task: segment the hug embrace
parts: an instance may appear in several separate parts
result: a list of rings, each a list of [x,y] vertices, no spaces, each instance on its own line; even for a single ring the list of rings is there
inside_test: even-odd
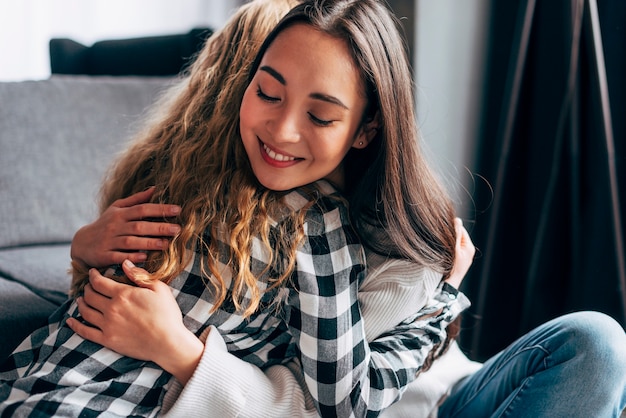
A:
[[[626,402],[626,333],[616,321],[600,313],[582,312],[560,317],[532,331],[483,364],[470,361],[458,348],[459,315],[470,303],[458,288],[474,257],[474,247],[444,188],[439,184],[420,151],[409,62],[395,18],[379,0],[255,0],[241,7],[208,41],[183,78],[165,94],[141,133],[115,163],[102,187],[100,217],[77,232],[72,243],[73,275],[71,298],[13,352],[0,369],[0,415],[5,416],[341,416],[485,417],[490,416],[618,417]]]

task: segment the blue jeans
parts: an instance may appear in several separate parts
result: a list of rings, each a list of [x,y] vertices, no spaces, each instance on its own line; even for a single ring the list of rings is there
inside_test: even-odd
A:
[[[488,417],[577,418],[602,418],[619,417],[621,412],[626,406],[626,332],[616,321],[608,316],[597,312],[578,312],[555,319],[533,330],[487,361],[479,371],[459,382],[439,410],[439,418],[459,417],[484,418]]]

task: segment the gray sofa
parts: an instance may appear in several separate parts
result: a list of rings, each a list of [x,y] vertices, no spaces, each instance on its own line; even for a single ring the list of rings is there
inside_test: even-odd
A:
[[[70,243],[75,231],[97,215],[96,198],[103,174],[115,155],[124,148],[147,108],[171,81],[167,78],[54,76],[47,80],[0,83],[0,362],[4,359],[23,338],[43,324],[51,312],[66,299],[69,285]]]

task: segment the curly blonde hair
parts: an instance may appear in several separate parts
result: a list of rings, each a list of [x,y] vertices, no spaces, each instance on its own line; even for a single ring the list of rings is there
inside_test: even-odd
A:
[[[239,108],[250,74],[252,61],[266,36],[297,1],[293,0],[255,0],[240,7],[222,28],[210,37],[180,82],[167,91],[160,103],[153,109],[144,131],[112,166],[102,187],[99,207],[102,212],[117,200],[152,186],[156,189],[151,201],[182,205],[180,220],[182,231],[173,240],[166,251],[150,253],[145,268],[166,284],[182,272],[198,245],[205,247],[207,256],[203,271],[216,290],[215,309],[226,299],[226,286],[216,263],[218,250],[216,241],[203,238],[205,230],[216,236],[218,224],[232,226],[229,236],[233,271],[233,298],[236,307],[249,316],[256,308],[260,296],[256,281],[249,268],[251,236],[267,237],[269,228],[269,217],[280,209],[280,194],[265,190],[258,185],[248,165],[238,132]],[[294,253],[301,233],[293,234],[302,223],[301,214],[294,214],[291,230],[282,232],[282,245],[290,255]],[[88,279],[88,270],[73,262],[71,295],[80,294]],[[287,257],[292,260],[274,284],[279,285],[293,268],[294,257]],[[245,307],[240,304],[246,291],[250,291],[252,303]],[[266,243],[271,254],[277,253]]]

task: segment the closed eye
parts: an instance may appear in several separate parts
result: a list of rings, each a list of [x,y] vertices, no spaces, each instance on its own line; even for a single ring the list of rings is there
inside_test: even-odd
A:
[[[274,97],[272,97],[267,95],[262,91],[260,87],[258,87],[256,93],[259,98],[264,101],[272,103],[278,102],[281,99]]]
[[[331,120],[324,120],[317,117],[313,114],[309,112],[309,114],[308,112],[309,117],[313,123],[319,126],[327,126],[331,125],[333,121]]]

